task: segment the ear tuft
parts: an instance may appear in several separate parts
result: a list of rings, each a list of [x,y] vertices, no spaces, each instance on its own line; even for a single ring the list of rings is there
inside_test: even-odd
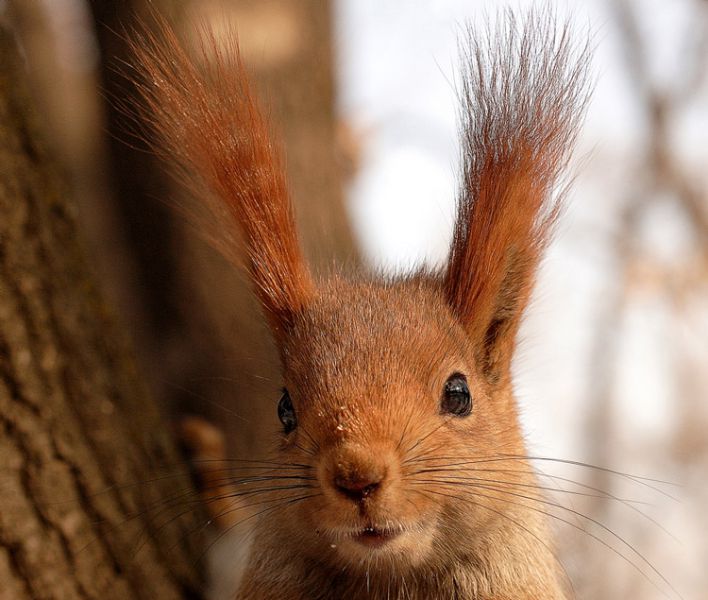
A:
[[[270,125],[258,106],[239,52],[237,37],[233,31],[218,35],[204,24],[198,32],[196,43],[188,50],[165,19],[153,13],[154,26],[131,34],[135,66],[133,79],[140,100],[137,106],[128,108],[150,129],[149,134],[141,136],[155,152],[173,166],[177,177],[197,202],[186,207],[187,216],[198,224],[204,236],[230,261],[244,263],[259,299],[276,334],[291,326],[293,318],[308,302],[314,291],[314,284],[299,247],[280,148],[271,138]]]
[[[534,12],[521,21],[508,11],[483,35],[468,31],[468,44],[462,51],[467,66],[462,85],[462,186],[449,260],[444,278],[444,287],[448,300],[470,335],[483,368],[491,378],[498,378],[508,369],[521,315],[528,301],[539,261],[559,212],[564,190],[555,190],[568,159],[589,97],[588,70],[590,57],[589,44],[579,50],[572,44],[568,25],[557,28],[550,12]]]

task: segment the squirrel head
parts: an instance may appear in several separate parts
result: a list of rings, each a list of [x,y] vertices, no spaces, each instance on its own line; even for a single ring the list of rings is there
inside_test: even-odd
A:
[[[315,278],[306,265],[299,247],[279,149],[251,92],[234,36],[224,48],[208,31],[202,37],[202,59],[192,59],[165,24],[134,44],[142,79],[137,84],[143,98],[143,114],[156,130],[154,150],[176,164],[177,172],[220,226],[215,245],[247,270],[278,345],[283,366],[284,392],[277,409],[283,426],[278,460],[301,470],[307,489],[284,493],[282,508],[270,531],[343,567],[395,561],[400,567],[485,555],[481,548],[499,541],[502,530],[535,531],[538,518],[505,495],[510,486],[524,486],[533,475],[523,458],[524,446],[512,391],[510,368],[519,324],[530,297],[539,261],[560,210],[564,190],[559,186],[588,96],[588,50],[573,46],[567,27],[556,28],[548,15],[535,14],[520,22],[509,14],[483,36],[470,32],[463,47],[464,69],[461,81],[462,168],[456,221],[448,261],[440,272],[421,272],[395,278]]]
[[[487,376],[466,330],[446,298],[440,278],[421,275],[403,280],[356,282],[335,278],[323,284],[315,298],[297,318],[282,345],[285,385],[278,411],[284,428],[280,451],[287,462],[310,465],[314,497],[293,507],[294,518],[289,520],[293,540],[309,536],[314,546],[344,563],[366,559],[374,548],[388,559],[414,566],[449,542],[449,533],[444,525],[451,515],[465,511],[467,524],[487,522],[496,515],[470,505],[465,494],[434,483],[435,478],[455,483],[456,469],[449,464],[497,457],[500,452],[519,456],[523,448],[507,377]]]

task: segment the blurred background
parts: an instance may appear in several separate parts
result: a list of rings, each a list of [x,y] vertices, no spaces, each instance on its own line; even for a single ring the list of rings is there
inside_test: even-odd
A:
[[[468,23],[484,23],[500,3],[442,0],[0,0],[0,16],[16,30],[55,149],[73,185],[87,246],[106,291],[135,346],[144,373],[170,420],[186,414],[202,414],[226,429],[233,457],[263,454],[278,431],[275,407],[279,386],[276,354],[244,280],[166,207],[180,194],[139,141],[131,138],[129,125],[110,100],[131,98],[124,29],[152,7],[169,16],[188,36],[195,20],[208,20],[218,29],[235,23],[246,60],[285,143],[291,184],[306,254],[323,273],[333,264],[397,272],[444,261],[451,233],[457,178],[457,47]],[[547,256],[522,333],[514,372],[531,454],[547,486],[561,491],[552,499],[561,556],[579,598],[708,598],[708,401],[708,3],[704,0],[558,0],[545,2],[595,44],[595,91],[572,167],[575,183],[556,239]],[[213,546],[213,598],[228,597],[230,571],[228,545],[223,541]]]

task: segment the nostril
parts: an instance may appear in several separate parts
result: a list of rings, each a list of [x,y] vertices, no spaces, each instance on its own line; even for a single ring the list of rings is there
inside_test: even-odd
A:
[[[334,482],[337,491],[349,498],[355,501],[360,501],[372,495],[381,485],[381,480],[376,481],[366,480],[351,480],[339,477],[335,477]]]
[[[329,481],[329,489],[338,494],[340,498],[345,498],[358,503],[382,493],[382,489],[387,486],[390,476],[390,468],[392,461],[387,448],[362,448],[355,446],[342,446],[334,450],[323,464],[325,470],[322,474],[324,481]]]

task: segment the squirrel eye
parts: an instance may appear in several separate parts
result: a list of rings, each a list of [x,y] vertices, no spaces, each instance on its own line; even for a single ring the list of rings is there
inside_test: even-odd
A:
[[[444,414],[450,414],[462,417],[468,416],[472,410],[472,399],[465,375],[456,373],[449,377],[445,384],[440,405],[440,412]]]
[[[285,434],[287,434],[294,430],[297,425],[297,421],[294,408],[288,391],[284,387],[278,406],[278,416],[283,426]]]

